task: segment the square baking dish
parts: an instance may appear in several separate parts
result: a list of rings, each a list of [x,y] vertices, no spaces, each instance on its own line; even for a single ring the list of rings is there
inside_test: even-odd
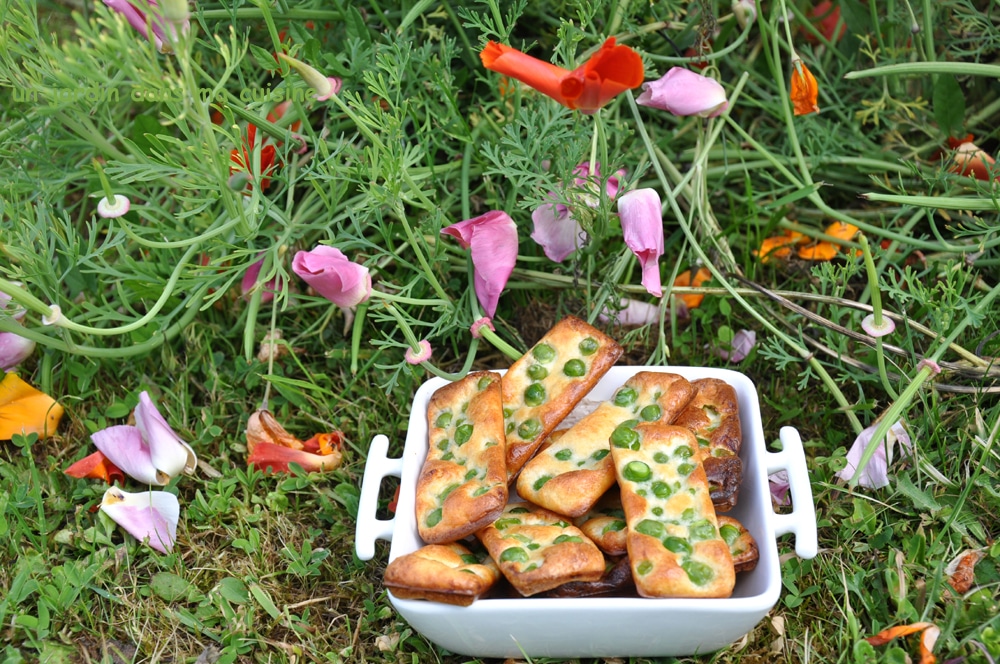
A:
[[[617,388],[639,370],[680,374],[690,380],[712,377],[724,380],[735,389],[739,404],[743,441],[740,455],[745,467],[738,505],[727,514],[744,523],[758,543],[760,557],[755,570],[739,574],[733,596],[723,599],[662,599],[623,597],[481,599],[467,607],[389,597],[391,604],[415,630],[449,652],[475,657],[657,657],[705,654],[724,648],[749,632],[779,600],[781,582],[776,537],[793,532],[797,556],[812,559],[817,551],[815,510],[800,436],[792,426],[780,429],[781,453],[767,451],[756,388],[746,375],[731,370],[699,367],[614,366],[584,399],[592,405],[611,397]],[[426,412],[431,395],[448,381],[436,377],[422,384],[413,400],[402,458],[388,458],[388,437],[379,434],[372,440],[363,477],[356,534],[356,553],[362,561],[373,558],[376,539],[390,540],[389,561],[422,547],[415,520],[415,485],[428,448]],[[773,511],[767,476],[780,470],[787,470],[794,511],[779,515]],[[395,518],[388,520],[375,518],[380,484],[385,476],[399,476],[400,488]]]

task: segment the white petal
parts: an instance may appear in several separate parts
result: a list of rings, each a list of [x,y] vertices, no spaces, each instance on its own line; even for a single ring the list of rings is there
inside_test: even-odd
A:
[[[166,554],[172,550],[176,537],[176,529],[179,518],[179,503],[175,495],[162,491],[153,491],[134,493],[125,492],[116,487],[111,487],[105,492],[100,509],[125,530],[141,541],[145,541],[151,547]]]

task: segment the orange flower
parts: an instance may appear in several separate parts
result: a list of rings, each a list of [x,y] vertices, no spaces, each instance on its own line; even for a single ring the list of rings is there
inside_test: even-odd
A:
[[[7,373],[0,383],[0,440],[9,440],[16,434],[24,434],[37,433],[41,439],[54,435],[64,410],[55,400],[22,380],[15,373]]]
[[[629,47],[616,44],[615,37],[610,37],[590,59],[579,67],[571,71],[536,58],[508,46],[489,41],[480,54],[481,60],[486,68],[520,81],[571,109],[577,109],[587,114],[593,113],[625,90],[635,88],[643,82],[644,72],[641,57]]]
[[[799,60],[793,63],[791,78],[791,91],[790,95],[796,116],[820,112],[817,102],[818,94],[818,83],[813,75],[804,63]]]
[[[111,485],[115,483],[124,484],[125,474],[101,452],[97,451],[76,462],[64,470],[64,474],[80,479],[88,478],[93,479],[100,479]]]
[[[342,463],[342,454],[340,448],[343,442],[343,434],[339,431],[315,435],[307,441],[301,441],[291,434],[266,410],[259,410],[251,415],[246,432],[248,455],[248,465],[255,466],[265,472],[290,472],[290,464],[295,463],[308,472],[324,472],[336,469]]]
[[[986,181],[990,179],[990,169],[995,173],[999,172],[995,168],[995,159],[970,140],[961,143],[956,147],[954,157],[955,163],[950,170],[961,175],[971,176],[977,179]],[[1000,173],[994,178],[1000,181]]]
[[[247,130],[247,136],[244,142],[242,150],[232,149],[230,158],[231,162],[230,175],[242,171],[252,173],[251,164],[257,129],[255,125],[249,124]],[[276,150],[273,145],[264,145],[262,140],[259,170],[261,189],[265,190],[269,187],[271,180],[265,176],[275,169]],[[254,185],[248,184],[251,189]]]
[[[791,255],[792,246],[801,244],[807,241],[807,237],[803,234],[795,231],[786,230],[783,235],[770,237],[763,240],[759,249],[754,251],[753,254],[759,257],[762,263],[766,263],[773,258],[781,260],[787,258]]]
[[[680,273],[674,281],[672,285],[684,287],[692,286],[696,287],[711,279],[711,272],[706,268],[703,267],[698,269],[693,278],[690,270]],[[678,294],[677,297],[684,302],[688,309],[692,309],[700,306],[704,298],[704,294],[690,293],[685,294]]]
[[[912,634],[918,632],[923,632],[920,644],[920,657],[919,664],[933,664],[937,661],[932,651],[937,639],[940,634],[940,630],[935,624],[924,622],[914,623],[914,624],[898,626],[886,629],[871,637],[865,638],[870,644],[876,646],[883,645],[898,637]]]
[[[839,5],[834,5],[828,0],[822,0],[808,13],[813,24],[829,42],[836,43],[846,34],[847,28],[840,20],[841,11]],[[821,43],[811,32],[806,32],[805,37],[806,41],[813,44]],[[838,23],[841,28],[837,31]]]

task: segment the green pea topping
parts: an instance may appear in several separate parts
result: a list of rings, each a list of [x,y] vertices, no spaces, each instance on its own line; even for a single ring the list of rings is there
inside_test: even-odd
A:
[[[443,501],[446,499],[448,495],[460,486],[460,484],[452,484],[446,487],[441,493],[439,497],[440,500]]]
[[[695,508],[688,508],[683,511],[681,515],[681,519],[686,522],[690,522],[694,519],[695,515]]]
[[[473,497],[479,497],[487,493],[490,489],[489,487],[483,486],[476,489],[472,494]]]
[[[538,543],[529,543],[527,546],[528,550],[534,551],[539,549],[542,546]]]
[[[668,463],[669,459],[668,455],[662,452],[656,452],[653,458],[655,462],[660,463]]]
[[[649,480],[652,474],[650,468],[646,463],[639,461],[631,461],[626,465],[622,471],[623,478],[630,481],[639,482]]]
[[[689,447],[685,445],[680,445],[673,451],[673,455],[679,458],[690,458],[693,454],[693,450]]]
[[[473,469],[468,471],[467,472],[464,477],[466,481],[474,478],[477,476],[478,472],[477,470]]]
[[[551,524],[562,528],[566,528],[570,525],[568,522],[561,520],[559,520]]]
[[[443,455],[442,455],[441,459],[447,461],[454,459],[454,454],[451,452],[447,452]]]
[[[567,535],[563,534],[556,537],[553,541],[554,544],[558,544],[566,542],[571,542],[582,543],[583,539],[578,536]]]
[[[610,442],[614,447],[624,449],[638,450],[640,446],[639,439],[639,435],[632,427],[637,421],[631,420],[618,425],[610,437]]]
[[[689,475],[696,467],[696,464],[686,463],[678,465],[677,470],[680,475],[685,476]]]
[[[446,411],[439,414],[435,421],[435,427],[442,428],[449,426],[452,420],[452,414]]]
[[[564,364],[563,372],[566,376],[573,377],[583,377],[586,373],[586,365],[581,359],[571,359]]]
[[[579,347],[581,354],[585,355],[590,355],[597,351],[599,347],[599,342],[591,337],[588,337],[580,342]]]
[[[548,375],[548,369],[539,364],[533,364],[527,370],[527,374],[531,380],[538,381],[545,379]]]
[[[529,558],[528,553],[523,548],[517,547],[512,547],[504,550],[500,555],[499,562],[519,562],[523,563],[528,562]]]
[[[555,458],[561,461],[567,461],[572,458],[573,453],[571,449],[565,448],[560,450],[553,455]]]
[[[481,391],[485,389],[492,383],[492,379],[488,376],[484,376],[478,381],[477,385],[477,389]]]
[[[650,560],[645,560],[637,565],[636,570],[640,575],[645,575],[653,569],[653,564]]]
[[[426,527],[434,527],[441,521],[442,517],[442,508],[438,508],[430,512],[425,521]]]
[[[541,423],[536,419],[532,418],[521,423],[517,430],[518,435],[525,440],[534,440],[540,432],[541,428]]]
[[[659,420],[662,414],[662,408],[658,405],[654,404],[644,407],[640,412],[640,418],[645,421],[650,422]]]
[[[510,526],[520,524],[521,520],[517,518],[500,518],[493,523],[494,527],[498,530],[503,530]]]
[[[521,514],[528,513],[531,511],[525,507],[516,507],[509,510],[508,511],[509,514]]]
[[[716,448],[711,451],[711,456],[718,458],[728,456],[734,456],[731,450],[723,448]]]
[[[533,487],[534,491],[539,491],[543,487],[545,483],[546,483],[553,478],[547,475],[539,478],[534,482]]]
[[[436,446],[438,450],[444,451],[448,449],[450,442],[446,437],[437,442]]]
[[[662,516],[664,511],[662,507],[657,506],[657,507],[652,508],[651,512],[656,516]]]
[[[679,537],[671,536],[663,539],[663,544],[665,548],[675,553],[691,554],[692,550],[691,545],[684,539]]]
[[[539,383],[533,383],[524,391],[524,399],[526,404],[530,406],[540,406],[546,399],[546,392],[544,386]]]
[[[629,387],[625,387],[618,390],[613,399],[613,403],[617,406],[621,407],[625,407],[630,405],[636,401],[638,394],[635,389]]]
[[[697,585],[704,585],[711,581],[714,576],[714,572],[710,566],[704,563],[689,560],[681,564],[681,566],[687,574],[690,580]]]
[[[467,564],[478,564],[478,559],[474,555],[470,554],[462,554],[460,557],[463,562]]]
[[[457,427],[455,434],[455,443],[460,446],[469,441],[473,433],[474,427],[471,423],[466,423]]]
[[[652,485],[652,493],[658,498],[665,499],[671,496],[673,492],[668,484],[662,481],[655,481]]]
[[[713,539],[716,535],[716,527],[707,519],[703,519],[691,525],[689,529],[689,534],[692,540],[704,540]]]
[[[516,426],[517,425],[513,422],[508,422],[505,428],[505,432],[508,436],[512,433]]]
[[[591,458],[596,461],[600,461],[606,457],[610,454],[610,449],[600,449],[591,454]]]
[[[720,535],[730,548],[731,548],[740,535],[740,529],[730,524],[725,524],[720,529]]]
[[[514,410],[513,408],[504,408],[503,411],[503,415],[506,420],[508,418],[513,414]]]
[[[490,440],[484,443],[484,448],[489,448],[497,445],[499,443],[498,442],[494,440]]]
[[[532,563],[523,569],[523,572],[527,573],[528,572],[532,571],[538,568],[538,566],[536,563]]]
[[[602,534],[609,532],[619,532],[624,529],[625,529],[626,525],[625,521],[618,519],[616,519],[602,529]]]
[[[710,441],[704,438],[699,436],[700,437],[696,437],[699,446],[705,447],[710,445]]]
[[[666,534],[665,526],[661,522],[649,519],[644,519],[637,524],[635,528],[636,532],[654,537],[658,539],[663,538]]]
[[[539,361],[544,363],[551,362],[555,357],[556,353],[554,348],[548,344],[543,343],[535,346],[532,350],[533,357]]]
[[[703,410],[705,414],[710,420],[710,424],[706,427],[706,431],[713,431],[721,424],[721,416],[717,410],[711,406],[704,406]]]

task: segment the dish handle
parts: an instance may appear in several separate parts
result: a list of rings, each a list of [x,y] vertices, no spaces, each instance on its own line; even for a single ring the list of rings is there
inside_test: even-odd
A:
[[[388,436],[380,434],[373,438],[368,453],[360,493],[355,542],[356,553],[359,559],[366,561],[374,557],[375,551],[375,540],[380,539],[391,540],[396,519],[382,520],[377,518],[376,513],[382,479],[388,476],[400,477],[402,473],[403,459],[391,459],[387,457],[389,442]]]
[[[793,510],[790,514],[772,514],[775,534],[779,536],[789,533],[795,533],[795,552],[800,558],[810,559],[815,557],[818,552],[816,515],[811,485],[800,435],[794,427],[786,426],[780,429],[779,436],[782,447],[781,452],[770,452],[766,454],[768,476],[780,470],[787,471]]]

